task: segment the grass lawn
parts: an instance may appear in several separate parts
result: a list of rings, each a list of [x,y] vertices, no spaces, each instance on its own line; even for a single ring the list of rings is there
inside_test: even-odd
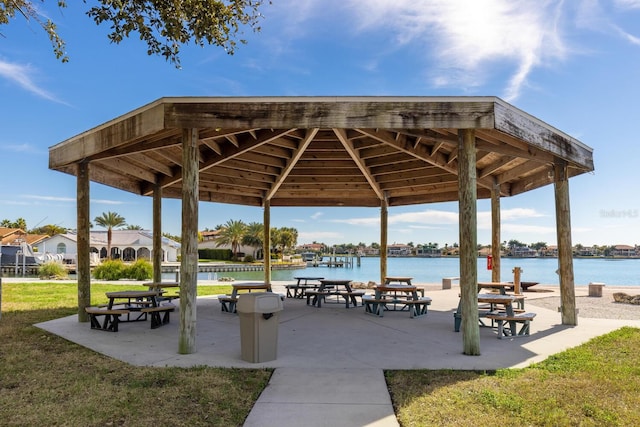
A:
[[[151,368],[135,367],[99,354],[32,326],[37,323],[77,313],[77,286],[73,284],[49,283],[3,284],[0,333],[0,425],[54,425],[113,426],[200,425],[241,426],[273,371],[258,369],[180,368]],[[486,425],[585,426],[635,426],[640,424],[640,329],[623,328],[524,369],[506,369],[493,372],[411,370],[385,372],[396,414],[402,426],[482,426]],[[105,291],[122,290],[122,285],[92,284],[92,304],[106,303]],[[228,286],[198,286],[198,295],[226,294],[232,288]]]
[[[640,328],[624,328],[594,339],[583,345],[555,355],[540,363],[524,369],[505,369],[494,372],[444,371],[390,371],[385,373],[398,419],[402,426],[569,426],[640,426],[640,333]]]
[[[77,313],[77,284],[41,283],[6,284],[2,286],[2,315],[0,322],[0,425],[13,425],[134,426],[182,425],[195,426],[241,426],[259,395],[268,382],[272,371],[260,369],[226,369],[202,367],[190,368],[171,368],[135,367],[99,354],[32,326],[33,324]],[[124,289],[122,285],[92,284],[92,304],[107,303],[105,292]],[[198,286],[198,295],[206,295],[229,292],[232,286]]]

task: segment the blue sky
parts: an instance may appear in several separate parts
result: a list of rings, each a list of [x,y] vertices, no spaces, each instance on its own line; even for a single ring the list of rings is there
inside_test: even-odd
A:
[[[319,96],[323,95],[498,96],[594,148],[595,172],[570,179],[573,244],[640,244],[640,205],[637,173],[640,162],[637,125],[640,121],[640,0],[581,1],[453,0],[426,1],[412,0],[281,0],[262,7],[261,33],[244,32],[249,44],[240,46],[232,57],[215,47],[184,46],[181,53],[182,69],[177,69],[160,57],[146,55],[146,46],[134,36],[115,46],[105,38],[109,28],[97,27],[84,13],[86,6],[79,1],[60,11],[51,0],[42,6],[42,13],[54,20],[66,42],[70,61],[64,64],[55,59],[46,36],[35,23],[19,18],[0,28],[0,219],[25,218],[29,228],[50,223],[75,229],[76,178],[48,169],[48,147],[163,96]],[[379,208],[272,208],[272,227],[292,226],[299,230],[299,243],[321,242],[329,244],[379,241]],[[502,240],[556,243],[553,186],[502,199]],[[458,243],[457,202],[389,209],[389,243]],[[123,215],[128,223],[152,228],[151,200],[97,184],[91,184],[91,219],[109,210]],[[199,229],[212,228],[231,219],[262,222],[262,208],[200,203]],[[163,209],[163,232],[180,234],[180,202],[166,199]],[[490,244],[490,202],[479,200],[478,243]]]

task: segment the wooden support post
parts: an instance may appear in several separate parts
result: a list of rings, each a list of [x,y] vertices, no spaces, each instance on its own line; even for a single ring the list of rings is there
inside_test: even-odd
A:
[[[162,281],[162,263],[163,259],[162,238],[162,188],[160,184],[156,183],[153,189],[153,238],[152,244],[153,248],[153,281],[157,283]]]
[[[557,160],[554,166],[554,179],[558,256],[561,299],[561,316],[563,325],[577,325],[577,317],[575,297],[572,245],[571,234],[570,209],[567,163],[563,160]]]
[[[496,179],[494,182],[491,192],[491,208],[492,230],[491,252],[492,260],[492,282],[501,282],[501,221],[500,210],[500,186]]]
[[[270,200],[264,200],[263,224],[263,228],[264,234],[263,240],[264,264],[264,277],[265,283],[270,284],[271,282],[271,255],[270,251],[271,245],[270,222]]]
[[[387,273],[387,250],[388,242],[387,238],[388,234],[388,201],[386,197],[381,201],[381,208],[380,231],[381,235],[380,248],[380,283],[384,284],[386,279]]]
[[[91,282],[90,259],[90,190],[89,167],[89,163],[84,161],[77,164],[77,251],[76,266],[78,285],[78,318],[79,322],[88,322],[90,319],[84,308],[91,306]]]
[[[180,280],[180,313],[179,354],[190,354],[196,352],[196,307],[197,289],[198,255],[197,251],[199,184],[199,166],[198,129],[182,129],[182,218]]]
[[[512,271],[514,275],[513,284],[514,282],[514,294],[520,294],[521,292],[521,273],[522,271],[520,267],[514,267]]]
[[[463,353],[467,355],[480,355],[479,318],[477,292],[478,275],[477,268],[477,191],[476,152],[475,133],[473,129],[463,129],[458,131],[458,162],[459,206],[460,272],[461,306],[462,321],[461,326],[463,338]]]

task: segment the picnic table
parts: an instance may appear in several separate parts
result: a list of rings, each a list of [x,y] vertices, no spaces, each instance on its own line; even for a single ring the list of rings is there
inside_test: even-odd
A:
[[[286,285],[287,294],[287,298],[296,298],[301,299],[306,296],[306,291],[310,289],[318,289],[320,285],[319,281],[324,279],[324,277],[315,277],[297,276],[293,278],[297,281],[295,284]],[[308,283],[310,282],[318,282],[316,283]]]
[[[252,282],[248,283],[236,283],[232,284],[232,293],[229,295],[219,295],[218,299],[221,304],[221,308],[223,312],[233,313],[237,312],[236,308],[238,297],[243,291],[247,291],[249,293],[254,291],[271,292],[272,290],[271,285],[263,282]]]
[[[514,288],[514,284],[510,282],[478,282],[478,292],[480,292],[484,289],[498,290],[500,295],[507,295],[507,290],[511,290]],[[519,294],[510,294],[515,297],[519,309],[524,309],[524,305],[525,295]]]
[[[399,284],[387,284],[379,285],[374,288],[375,292],[374,296],[367,296],[363,297],[363,303],[365,306],[365,313],[375,314],[382,318],[384,311],[401,311],[405,310],[409,311],[411,318],[427,314],[427,307],[431,302],[431,298],[418,296],[419,291],[424,292],[424,289],[418,289],[415,285]]]
[[[351,305],[358,307],[357,297],[361,297],[366,293],[363,291],[355,291],[350,287],[351,280],[345,279],[319,279],[320,285],[317,290],[306,290],[307,305],[312,305],[320,308],[323,301],[327,303],[327,297],[334,295],[339,298],[334,302],[340,302],[340,298],[344,299],[346,308],[350,308]]]
[[[412,283],[413,277],[399,276],[387,276],[386,275],[384,284],[386,284],[386,285],[395,283],[404,284],[412,287]]]
[[[505,295],[507,289],[513,288],[513,283],[503,282],[478,282],[478,292],[480,292],[484,289],[498,290],[501,295]]]
[[[169,313],[175,310],[175,306],[172,304],[159,305],[158,300],[158,294],[157,290],[138,291],[139,290],[127,290],[123,291],[106,292],[106,295],[109,301],[106,307],[86,307],[85,310],[90,318],[92,329],[96,329],[117,332],[119,323],[123,322],[146,321],[149,315],[151,316],[151,328],[154,329],[163,325],[169,323]],[[126,315],[126,319],[119,319],[122,315]]]
[[[180,282],[147,282],[142,285],[145,286],[151,291],[152,290],[156,292],[158,301],[168,300],[169,301],[179,298],[178,294],[169,295],[165,294],[165,290],[169,288],[180,288]]]
[[[482,310],[479,314],[480,318],[485,317],[493,322],[497,321],[498,338],[505,336],[515,337],[529,335],[530,323],[536,315],[535,313],[517,313],[513,306],[518,299],[516,296],[511,295],[490,293],[486,294],[481,294],[478,294],[478,303],[483,303],[489,305],[486,310]],[[454,331],[459,332],[461,324],[461,304],[460,302],[454,316]],[[505,323],[509,325],[509,328],[504,328]],[[480,321],[481,325],[485,326],[481,319]],[[516,328],[521,325],[520,331]]]

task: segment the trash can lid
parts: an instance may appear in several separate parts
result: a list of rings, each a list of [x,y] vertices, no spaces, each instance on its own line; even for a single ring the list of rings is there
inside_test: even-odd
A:
[[[282,311],[283,307],[283,304],[279,294],[268,292],[255,292],[239,295],[236,308],[239,313],[270,313]]]

